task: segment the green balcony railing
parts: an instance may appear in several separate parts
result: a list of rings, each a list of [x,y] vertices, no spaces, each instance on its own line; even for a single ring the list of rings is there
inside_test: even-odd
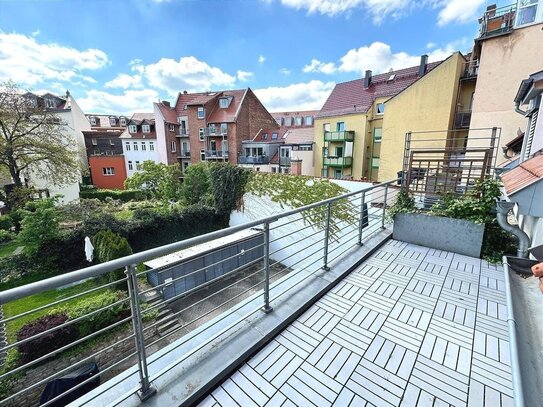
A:
[[[327,166],[336,167],[348,167],[352,166],[352,157],[341,157],[325,156],[323,159],[323,165]]]
[[[324,133],[324,141],[332,141],[330,142],[339,141],[354,141],[354,137],[355,133],[354,131],[336,131],[332,132],[326,131]]]

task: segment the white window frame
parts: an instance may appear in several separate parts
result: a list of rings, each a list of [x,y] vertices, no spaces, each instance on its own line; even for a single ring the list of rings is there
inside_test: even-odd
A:
[[[128,161],[128,167],[129,171],[133,171],[133,163],[132,161]]]
[[[377,103],[375,109],[376,115],[383,115],[385,110],[385,104],[383,103]],[[380,107],[382,107],[381,111],[380,112]]]
[[[97,144],[97,140],[96,138],[92,138],[91,141],[91,142],[93,146],[97,146],[98,142]]]
[[[150,151],[154,151],[154,142],[150,141],[149,144],[149,149]]]
[[[200,159],[201,161],[205,161],[206,158],[206,154],[204,149],[201,149],[200,152]]]
[[[313,124],[313,116],[305,116],[305,125],[308,126],[312,126]]]
[[[120,119],[120,126],[126,126],[126,118],[122,117]]]
[[[141,144],[141,151],[146,151],[147,149],[147,147],[146,142],[142,141]]]
[[[300,116],[296,116],[295,119],[295,125],[298,126],[302,126],[303,122],[303,118]]]
[[[141,165],[140,161],[135,161],[135,164],[136,170],[141,170]]]
[[[197,108],[197,118],[200,119],[205,119],[205,110],[203,106]]]
[[[541,0],[534,3],[521,6],[520,1],[518,2],[516,14],[515,19],[515,27],[519,27],[526,26],[539,23],[543,20],[543,4]],[[521,15],[521,11],[527,9],[531,8],[535,6],[535,11],[534,20],[529,22],[525,22],[521,23],[520,20]]]
[[[175,125],[171,124],[169,124],[169,131],[171,132],[175,132]]]
[[[112,117],[110,117],[109,120],[110,126],[115,127],[116,125],[116,118]]]
[[[148,124],[143,124],[142,127],[142,132],[145,133],[150,133],[151,131],[150,127],[152,127]]]
[[[126,151],[130,151],[131,149],[130,142],[125,142],[125,149]]]
[[[97,125],[96,124],[96,117],[92,116],[90,118],[90,124],[93,126]]]
[[[103,167],[103,175],[106,176],[114,176],[115,174],[115,168],[113,167]]]
[[[137,131],[137,125],[131,124],[128,127],[128,132],[131,133],[136,133]]]
[[[230,101],[230,99],[226,97],[222,97],[224,98],[219,98],[219,107],[224,109],[229,107]]]
[[[134,151],[138,151],[138,142],[134,141],[133,144],[133,149]]]
[[[174,153],[178,150],[177,149],[176,146],[177,148],[177,146],[175,141],[171,141],[171,146],[170,144],[171,152]]]
[[[205,129],[203,128],[199,128],[199,139],[200,141],[204,141],[205,131]]]

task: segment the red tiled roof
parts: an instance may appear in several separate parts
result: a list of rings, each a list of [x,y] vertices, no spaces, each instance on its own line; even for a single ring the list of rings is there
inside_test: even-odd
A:
[[[314,142],[314,127],[306,127],[304,128],[290,128],[287,133],[284,141],[288,144],[306,144]]]
[[[232,99],[228,107],[229,108],[220,108],[219,104],[217,103],[213,111],[209,113],[207,120],[208,123],[216,123],[235,122],[236,118],[236,114],[242,100],[247,90],[248,89],[241,89],[239,90],[233,90],[229,91],[217,92],[218,97],[225,97],[229,96],[233,98]]]
[[[371,107],[375,99],[379,97],[393,97],[412,84],[420,77],[418,75],[419,65],[412,67],[398,70],[372,76],[370,85],[366,90],[364,87],[364,79],[358,79],[351,81],[337,84],[320,111],[316,116],[323,117],[362,112],[367,112]],[[427,63],[426,73],[429,72],[442,62]],[[393,80],[388,80],[392,75],[396,75]]]
[[[521,163],[515,168],[505,173],[501,176],[507,194],[509,195],[517,192],[527,187],[543,178],[543,155],[539,155]]]
[[[205,104],[217,96],[220,92],[211,92],[213,93],[205,94],[198,94],[187,103],[185,104],[190,105],[203,105]]]
[[[156,103],[156,104],[161,112],[166,122],[176,124],[177,122],[177,113],[175,109],[171,107],[166,106],[161,103]]]
[[[250,141],[261,142],[275,142],[275,143],[280,141],[282,142],[284,141],[284,137],[287,130],[282,128],[280,129],[272,129],[260,130],[258,134]],[[276,133],[278,134],[278,138],[276,139],[272,139],[272,133]],[[267,134],[267,138],[266,139],[262,138],[263,134]]]
[[[129,121],[134,121],[138,124],[145,120],[146,121],[151,124],[154,124],[155,120],[154,115],[154,113],[134,113],[130,119]]]

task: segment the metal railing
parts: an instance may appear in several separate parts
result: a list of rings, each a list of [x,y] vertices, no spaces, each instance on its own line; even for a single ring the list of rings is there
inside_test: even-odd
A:
[[[463,71],[461,76],[463,79],[476,77],[478,74],[479,65],[479,61],[477,60],[472,60],[464,63]]]
[[[190,158],[191,154],[190,150],[181,150],[179,153],[179,158]]]
[[[226,150],[225,151],[221,150],[206,150],[205,154],[207,159],[216,159],[218,158],[223,159],[227,159],[228,157],[229,152]]]
[[[324,156],[323,159],[323,165],[328,166],[338,166],[343,167],[352,165],[352,157],[342,157],[328,156]]]
[[[228,135],[228,131],[227,127],[215,126],[208,126],[205,130],[206,137],[207,136],[222,136],[226,137]]]
[[[176,134],[176,137],[189,137],[189,130],[187,129],[179,129]]]
[[[81,328],[82,324],[96,324],[69,341],[50,346],[41,353],[14,365],[5,365],[0,374],[0,382],[9,388],[0,403],[17,405],[36,404],[43,389],[49,381],[59,378],[92,361],[99,365],[99,376],[104,382],[131,366],[137,366],[140,386],[133,391],[144,401],[157,392],[152,383],[168,371],[149,369],[149,355],[175,341],[181,341],[184,334],[205,323],[213,325],[220,322],[221,318],[214,318],[245,299],[262,297],[262,302],[246,316],[261,312],[272,312],[271,303],[289,293],[303,281],[297,275],[308,275],[332,268],[357,246],[385,227],[387,210],[397,189],[394,180],[305,206],[121,258],[0,292],[0,304],[3,308],[0,324],[8,332],[40,316],[55,314],[62,310],[77,308],[79,303],[104,292],[116,292],[114,301],[68,319],[60,324],[23,336],[8,335],[7,342],[0,349],[0,354],[13,353],[25,345],[42,346],[45,337],[54,342],[53,337],[61,332]],[[21,305],[38,303],[35,299],[44,294],[53,300],[25,310]],[[279,277],[286,288],[271,295],[270,287]],[[190,355],[215,339],[215,334],[197,345]],[[124,268],[124,276],[111,281],[111,272]],[[96,380],[95,375],[70,390],[74,391]],[[68,393],[63,393],[42,405],[50,405]],[[115,317],[105,323],[105,316],[116,312]],[[185,356],[169,366],[174,367],[190,356]],[[20,377],[31,368],[33,372],[21,381]],[[179,251],[184,251],[184,260],[180,260]],[[240,241],[236,235],[246,233]],[[162,330],[166,320],[169,328]]]
[[[330,142],[339,141],[352,141],[354,140],[355,132],[353,131],[335,131],[333,132],[329,131],[325,131],[324,134],[324,141],[332,141]]]
[[[517,4],[513,4],[497,8],[490,8],[485,11],[482,18],[479,19],[480,23],[480,38],[505,34],[513,30],[514,26],[517,8]]]
[[[238,157],[238,163],[241,164],[267,164],[269,163],[271,158],[267,156],[242,156]]]
[[[291,165],[291,158],[289,157],[279,157],[279,162],[280,166],[290,167]]]

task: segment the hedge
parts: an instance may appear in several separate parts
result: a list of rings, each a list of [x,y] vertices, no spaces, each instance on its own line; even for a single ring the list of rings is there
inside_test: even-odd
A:
[[[87,190],[81,190],[79,194],[81,199],[98,199],[104,201],[109,198],[120,200],[123,202],[144,200],[146,197],[142,191],[138,190],[119,190],[97,189],[89,189]]]

